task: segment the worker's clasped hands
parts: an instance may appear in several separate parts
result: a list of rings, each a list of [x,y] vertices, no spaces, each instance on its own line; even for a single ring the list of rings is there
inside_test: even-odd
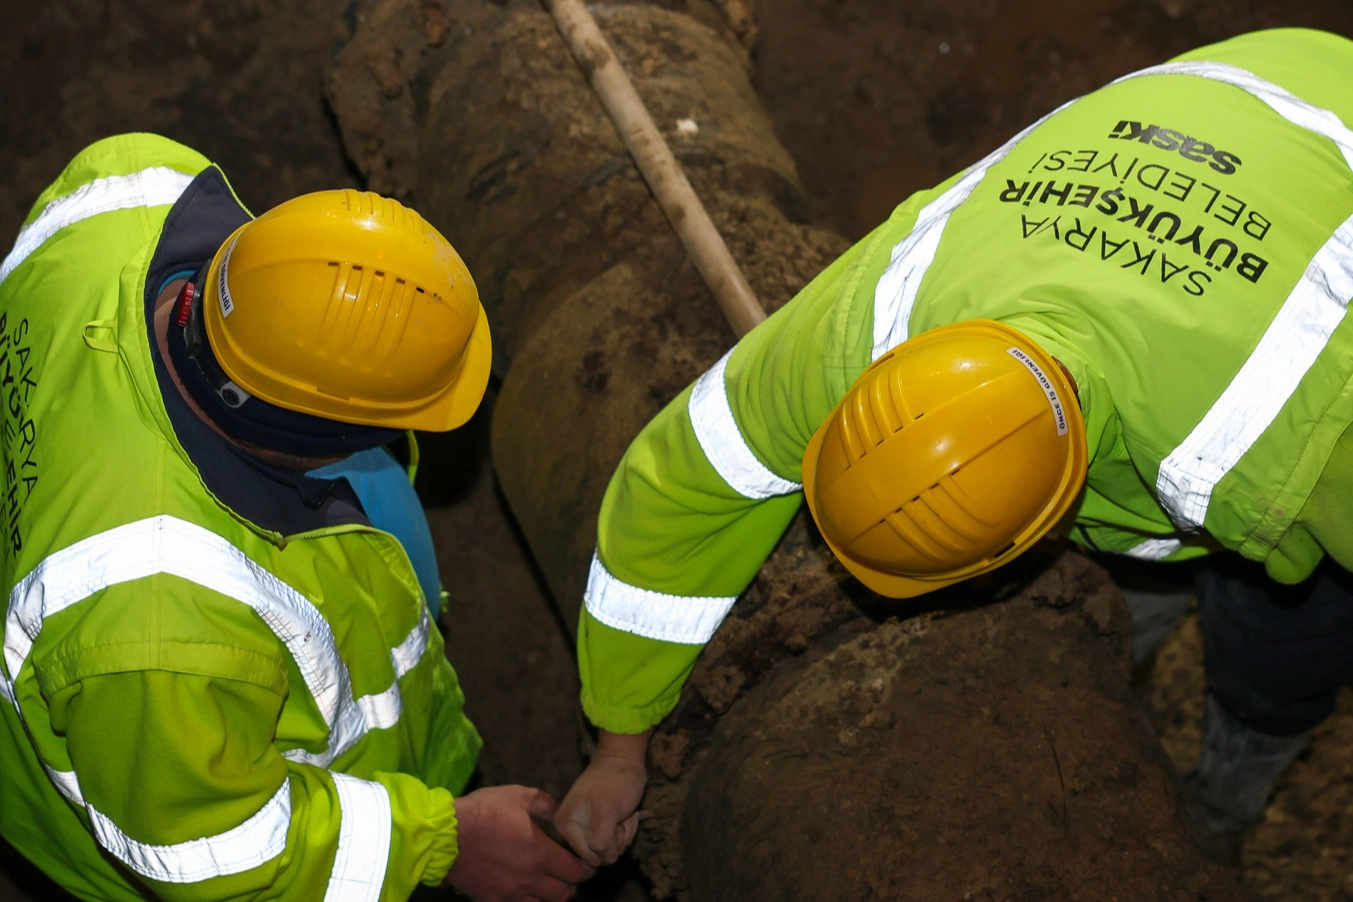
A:
[[[456,799],[458,856],[444,882],[477,902],[562,902],[573,895],[577,885],[592,876],[595,870],[549,838],[538,822],[548,823],[556,812],[557,804],[547,792],[523,786],[509,785],[483,788]]]
[[[598,750],[559,807],[547,792],[522,786],[495,786],[478,790],[456,799],[459,856],[444,882],[478,902],[559,902],[572,896],[577,884],[591,877],[598,866],[614,863],[635,838],[640,817],[637,809],[646,786],[646,751],[649,734],[623,735],[602,731]],[[552,820],[556,829],[577,856],[550,839],[540,824]]]

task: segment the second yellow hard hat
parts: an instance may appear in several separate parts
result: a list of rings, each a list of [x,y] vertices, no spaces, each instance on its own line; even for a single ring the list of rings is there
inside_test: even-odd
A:
[[[1074,389],[1055,359],[1022,332],[997,322],[974,320],[934,329],[893,348],[864,372],[812,438],[803,461],[803,486],[810,509],[833,553],[866,585],[884,595],[910,598],[999,567],[1026,550],[1066,514],[1081,490],[1087,467],[1087,440]]]
[[[367,192],[336,190],[308,194],[283,203],[238,229],[214,256],[206,278],[204,305],[206,333],[221,368],[248,393],[280,407],[338,421],[388,428],[442,431],[461,425],[478,406],[488,381],[492,347],[486,317],[469,271],[451,244],[416,212],[391,199]]]

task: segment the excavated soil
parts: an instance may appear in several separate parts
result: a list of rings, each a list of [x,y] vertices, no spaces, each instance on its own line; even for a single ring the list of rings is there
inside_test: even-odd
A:
[[[757,0],[758,30],[743,28],[756,88],[797,167],[818,224],[851,237],[865,233],[911,190],[929,185],[985,153],[1033,117],[1124,72],[1242,30],[1279,25],[1316,25],[1353,37],[1353,7],[1324,0],[913,0]],[[244,201],[256,211],[306,190],[357,184],[321,95],[322,72],[331,48],[352,30],[346,0],[246,0],[220,5],[198,0],[70,0],[49,4],[4,0],[0,48],[0,235],[13,236],[31,201],[82,145],[118,130],[152,130],[183,140],[221,163]],[[566,627],[528,563],[484,465],[485,417],[461,436],[428,440],[421,482],[452,604],[443,624],[474,713],[488,741],[480,772],[487,782],[522,781],[562,792],[583,761],[574,703],[576,685]],[[1265,821],[1246,840],[1242,882],[1267,900],[1353,900],[1353,699],[1346,692],[1339,710],[1279,787]],[[1195,755],[1201,700],[1200,642],[1188,622],[1162,648],[1143,693],[1166,750],[1180,767]],[[777,623],[777,642],[837,629],[843,641],[837,650],[880,668],[905,659],[925,622],[884,626],[868,648],[849,632],[860,611],[837,602],[811,614],[800,608]],[[1012,849],[1027,855],[1040,832],[1080,829],[1079,796],[1063,795],[1075,759],[1061,760],[1061,736],[1040,736],[1030,719],[1042,771],[1028,786],[1046,815],[1041,823],[1011,827]],[[736,665],[716,656],[701,665],[701,695],[682,709],[693,732],[709,711],[726,710],[747,680],[774,685],[767,649],[737,643],[739,621],[733,620],[722,649],[739,651]],[[893,737],[899,689],[943,678],[897,667],[887,704],[872,696],[860,702],[868,741]],[[941,705],[923,751],[989,740],[992,721],[954,717],[954,704]],[[844,744],[847,725],[822,697],[791,715],[761,706],[769,734],[782,737],[809,712],[812,725]],[[0,899],[60,899],[60,895],[6,850],[0,857]],[[1091,882],[1062,896],[1032,887],[993,887],[974,899],[1114,898],[1113,887]],[[660,809],[662,781],[685,767],[679,728],[654,751],[656,791],[645,804]],[[621,877],[584,891],[589,899],[635,898],[637,887]],[[916,766],[939,766],[933,786],[953,791],[955,777],[938,754]],[[919,842],[959,842],[964,834],[934,831]],[[744,613],[777,601],[753,595],[738,606]],[[960,797],[950,823],[962,827],[964,805]],[[946,889],[939,886],[929,898],[962,898]],[[1059,615],[1040,607],[1029,622]],[[845,877],[885,882],[886,873]],[[819,854],[808,835],[801,854]],[[753,4],[724,2],[724,11]]]
[[[977,608],[894,619],[849,639],[801,667],[766,679],[723,718],[692,779],[681,830],[692,899],[725,901],[843,899],[948,900],[1065,899],[1243,900],[1234,873],[1198,860],[1190,847],[1178,789],[1152,730],[1137,711],[1126,677],[1131,622],[1120,595],[1099,569],[1075,553],[1041,561],[1047,569],[1013,599]],[[1019,679],[1009,679],[1016,659]]]
[[[1242,880],[1260,897],[1267,900],[1316,900],[1323,902],[1344,902],[1353,898],[1353,742],[1353,688],[1342,691],[1336,713],[1314,733],[1310,744],[1279,783],[1262,822],[1246,834],[1241,852]],[[1165,750],[1179,769],[1190,767],[1198,755],[1205,687],[1202,671],[1202,639],[1196,615],[1191,615],[1175,628],[1159,650],[1140,689]]]
[[[1236,873],[1201,860],[1190,846],[1192,823],[1167,758],[1128,687],[1130,619],[1120,593],[1095,564],[1050,542],[992,577],[898,606],[857,593],[814,533],[800,519],[704,653],[676,710],[654,737],[649,790],[636,850],[658,898],[726,902],[762,899],[1189,899],[1248,899]]]

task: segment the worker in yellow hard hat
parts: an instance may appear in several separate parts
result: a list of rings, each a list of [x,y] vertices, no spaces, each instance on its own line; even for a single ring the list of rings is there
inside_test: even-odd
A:
[[[992,321],[969,321],[932,330],[887,352],[860,377],[809,442],[802,466],[805,499],[829,546],[850,572],[875,591],[891,597],[913,597],[994,569],[1024,551],[1060,521],[1078,497],[1088,467],[1085,430],[1071,380],[1054,358],[1016,329]]]
[[[487,384],[491,352],[488,325],[471,276],[454,248],[414,211],[379,195],[348,190],[320,192],[296,198],[237,228],[195,278],[194,298],[180,301],[180,313],[188,312],[187,328],[171,330],[171,350],[192,348],[187,357],[174,359],[181,368],[198,371],[211,385],[213,420],[237,423],[247,432],[259,418],[243,415],[252,396],[272,407],[335,422],[389,429],[444,431],[462,425],[476,409]],[[239,387],[223,394],[217,370]],[[265,447],[293,438],[284,432],[280,438],[259,437]],[[254,303],[236,306],[235,297],[251,298]]]
[[[191,149],[154,135],[122,135],[84,149],[39,200],[0,269],[0,368],[7,376],[3,570],[8,599],[0,689],[0,833],[53,879],[83,899],[406,899],[419,884],[452,885],[474,899],[564,899],[591,870],[534,824],[556,807],[544,791],[500,785],[463,793],[481,747],[436,623],[442,596],[429,529],[407,471],[385,447],[419,430],[444,431],[465,423],[484,395],[490,367],[490,335],[473,280],[453,246],[417,213],[391,199],[352,190],[308,193],[253,219],[215,166]]]
[[[599,751],[560,807],[555,824],[589,865],[613,860],[634,835],[649,731],[675,706],[696,659],[805,500],[831,551],[863,584],[888,597],[910,598],[1000,568],[1053,529],[1088,548],[1154,562],[1199,558],[1197,588],[1209,686],[1202,756],[1186,780],[1211,831],[1229,839],[1261,818],[1268,793],[1353,677],[1353,513],[1353,334],[1345,315],[1353,289],[1352,102],[1329,86],[1353,81],[1353,43],[1333,35],[1291,28],[1242,36],[1121,79],[1050,114],[960,174],[912,197],[736,346],[644,428],[622,460],[606,492],[577,637],[583,708],[600,732]]]

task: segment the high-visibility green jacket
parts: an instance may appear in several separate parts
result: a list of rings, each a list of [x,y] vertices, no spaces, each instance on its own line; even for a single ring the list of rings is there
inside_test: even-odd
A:
[[[179,899],[404,900],[420,881],[441,881],[457,853],[453,798],[472,770],[481,741],[462,713],[462,696],[406,553],[393,537],[359,522],[287,536],[261,528],[227,507],[210,492],[172,427],[154,370],[147,325],[146,274],[172,204],[209,161],[181,145],[152,135],[123,135],[87,147],[40,197],[0,270],[0,444],[4,462],[0,576],[8,593],[0,687],[0,831],[20,851],[74,893],[88,900]]]
[[[614,732],[640,732],[670,712],[700,650],[762,563],[799,505],[801,456],[821,422],[871,361],[909,337],[944,324],[978,318],[1001,320],[1029,334],[1067,366],[1077,380],[1092,459],[1071,537],[1095,548],[1153,559],[1180,559],[1221,546],[1268,563],[1270,573],[1292,582],[1310,573],[1323,552],[1350,548],[1353,534],[1333,497],[1349,498],[1353,465],[1328,468],[1344,481],[1313,491],[1353,415],[1353,327],[1343,317],[1353,286],[1353,112],[1353,42],[1304,29],[1246,35],[1134,74],[1055,111],[961,174],[913,196],[669,405],[633,442],[608,488],[578,637],[584,708],[595,723]]]

